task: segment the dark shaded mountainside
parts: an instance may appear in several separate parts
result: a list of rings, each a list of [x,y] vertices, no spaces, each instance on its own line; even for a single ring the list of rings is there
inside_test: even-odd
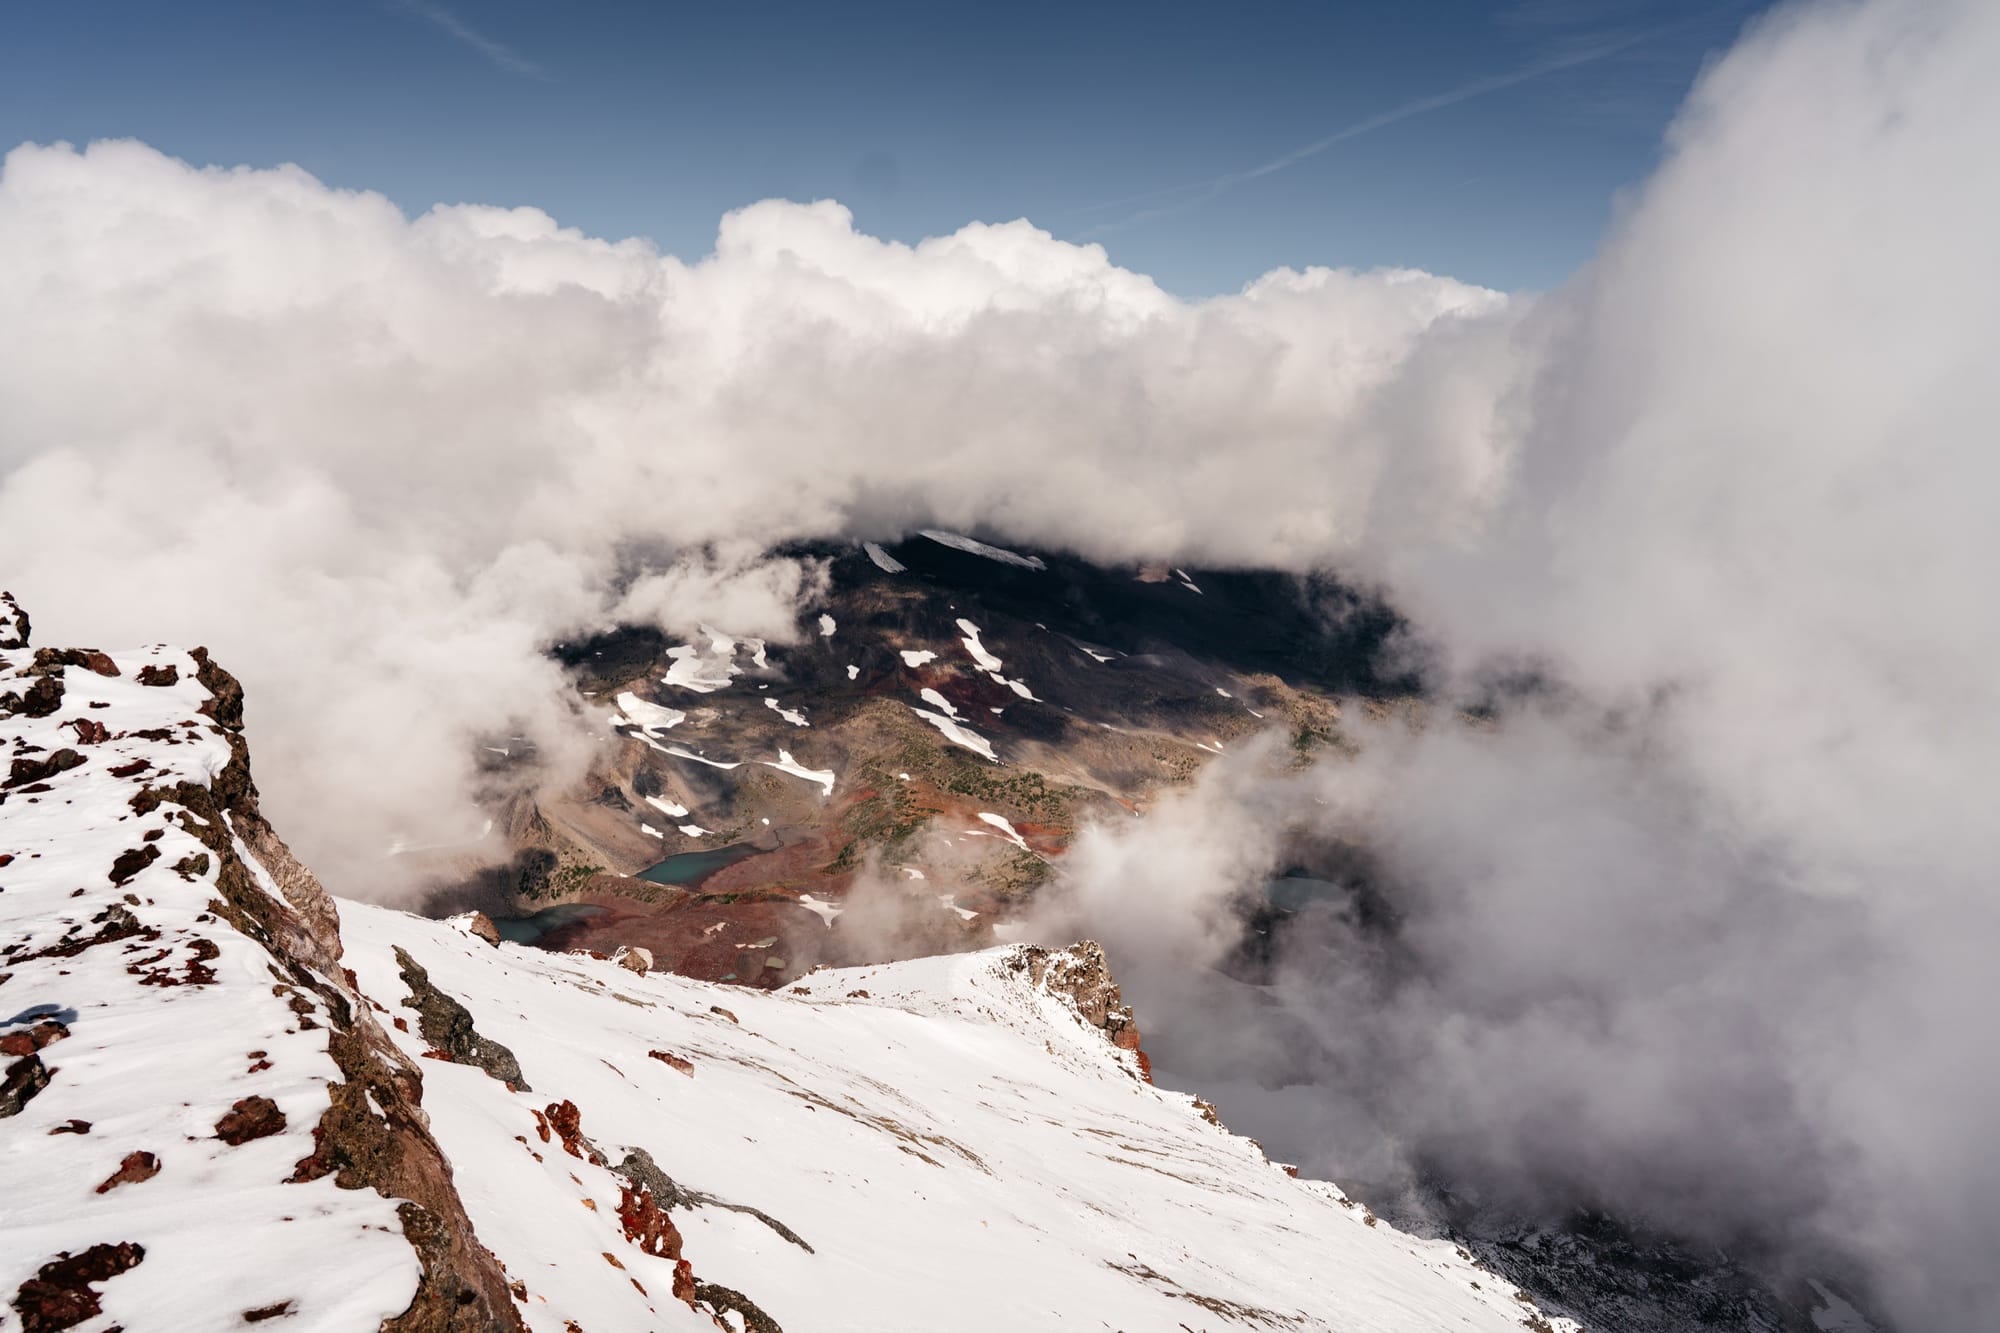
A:
[[[633,952],[615,961],[501,943],[479,918],[433,919],[330,898],[262,818],[243,731],[243,691],[204,651],[30,648],[26,614],[0,599],[0,1170],[0,1329],[39,1333],[271,1327],[604,1333],[626,1330],[800,1330],[1259,1329],[1328,1333],[1573,1329],[1449,1243],[1402,1234],[1326,1183],[1298,1180],[1192,1097],[1151,1085],[1101,949],[1016,946],[816,974],[771,992],[655,973]]]
[[[557,648],[588,708],[608,718],[597,763],[577,790],[510,804],[501,817],[513,860],[440,897],[440,909],[476,906],[514,919],[505,928],[552,949],[643,950],[654,964],[693,977],[767,989],[782,986],[818,967],[978,948],[1031,901],[1085,822],[1137,817],[1231,748],[1269,743],[1273,761],[1303,766],[1347,750],[1342,710],[1426,712],[1417,681],[1393,667],[1403,626],[1392,609],[1329,578],[1262,572],[1100,567],[1061,553],[1000,548],[942,532],[883,546],[799,546],[785,553],[825,563],[827,585],[786,646],[735,638],[721,625],[684,643],[648,628],[628,628]],[[1739,1259],[1643,1232],[1585,1207],[1533,1220],[1472,1206],[1441,1180],[1418,1200],[1375,1201],[1411,1225],[1443,1226],[1528,1290],[1594,1326],[1648,1333],[1693,1329],[1818,1333],[1831,1300],[1800,1281],[1765,1282]],[[1302,832],[1287,850],[1296,878],[1244,907],[1244,936],[1231,974],[1256,985],[1298,914],[1300,888],[1342,894],[1346,909],[1394,940],[1394,896],[1373,880],[1365,853]]]

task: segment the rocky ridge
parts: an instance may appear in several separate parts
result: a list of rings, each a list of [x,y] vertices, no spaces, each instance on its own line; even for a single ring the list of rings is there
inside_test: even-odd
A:
[[[605,959],[527,950],[448,923],[332,900],[260,815],[236,682],[203,651],[28,648],[26,615],[0,602],[0,741],[9,767],[0,794],[0,1195],[0,1293],[26,1333],[75,1327],[203,1329],[291,1321],[318,1328],[583,1330],[1138,1327],[1401,1330],[1538,1326],[1515,1292],[1444,1245],[1391,1233],[1327,1185],[1296,1181],[1201,1115],[1194,1099],[1148,1086],[1132,1021],[1099,949],[1009,949],[816,974],[769,994],[724,988]],[[964,1282],[1004,1275],[1003,1288],[968,1308]]]

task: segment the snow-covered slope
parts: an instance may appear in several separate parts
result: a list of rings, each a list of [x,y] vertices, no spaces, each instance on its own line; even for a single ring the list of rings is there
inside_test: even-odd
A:
[[[512,1326],[511,1306],[496,1265],[476,1244],[416,1105],[416,1073],[363,1014],[340,971],[334,905],[258,816],[240,725],[240,689],[200,651],[30,652],[8,633],[0,661],[0,1031],[0,1292],[9,1306],[0,1328],[222,1329],[279,1317],[322,1328],[461,1328]]]
[[[1009,949],[810,975],[772,994],[641,972],[643,964],[491,944],[469,920],[442,922],[329,900],[257,815],[234,682],[198,652],[61,653],[0,650],[0,739],[10,766],[0,810],[0,1029],[7,1086],[0,1113],[0,1329],[216,1329],[269,1320],[305,1329],[424,1328],[862,1330],[1499,1330],[1554,1326],[1448,1244],[1399,1235],[1325,1184],[1295,1180],[1187,1097],[1149,1085],[1100,952]]]
[[[425,1091],[434,1131],[461,1169],[461,1191],[480,1235],[527,1286],[531,1327],[644,1328],[669,1313],[673,1262],[638,1255],[622,1242],[620,1164],[646,1153],[681,1194],[720,1201],[672,1213],[696,1275],[739,1292],[779,1326],[796,1330],[1220,1329],[1230,1327],[1313,1330],[1519,1329],[1532,1310],[1447,1245],[1393,1233],[1327,1184],[1294,1180],[1247,1141],[1207,1121],[1191,1098],[1147,1085],[1135,1059],[1079,1014],[1075,1000],[1033,980],[1046,957],[1022,947],[813,974],[774,994],[629,971],[610,961],[481,942],[463,927],[350,904],[344,910],[350,962],[371,996],[402,995],[407,959],[468,1011],[480,1036],[508,1048],[534,1093],[515,1093],[477,1067],[432,1064]],[[541,1131],[567,1101],[604,1165],[563,1152],[561,1136]],[[416,1031],[398,1037],[415,1054],[426,1044]],[[635,1281],[614,1280],[607,1254]]]

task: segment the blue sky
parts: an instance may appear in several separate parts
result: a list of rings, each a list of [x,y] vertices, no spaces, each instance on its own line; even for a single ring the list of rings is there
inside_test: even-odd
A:
[[[840,198],[868,232],[906,240],[1024,215],[1062,238],[1102,242],[1116,260],[1189,297],[1230,290],[1275,265],[1413,265],[1505,288],[1551,286],[1589,254],[1620,189],[1642,178],[1656,157],[1661,132],[1705,57],[1727,44],[1759,7],[1756,0],[1462,0],[1262,5],[1080,3],[679,5],[628,0],[455,0],[285,0],[163,5],[155,0],[72,0],[0,7],[0,142],[136,137],[196,163],[298,163],[333,185],[380,190],[414,214],[439,201],[535,205],[595,235],[644,235],[685,258],[707,253],[722,212],[763,197]]]

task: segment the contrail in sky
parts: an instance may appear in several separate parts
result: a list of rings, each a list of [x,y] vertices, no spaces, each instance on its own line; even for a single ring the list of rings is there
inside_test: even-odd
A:
[[[1319,139],[1256,166],[1204,180],[1093,205],[1080,212],[1093,212],[1177,196],[1187,196],[1171,204],[1141,209],[1120,220],[1099,224],[1080,233],[1087,237],[1200,206],[1236,186],[1280,172],[1333,147],[1408,119],[1529,82],[1550,74],[1593,63],[1656,37],[1663,29],[1652,29],[1465,83],[1447,91],[1410,101],[1343,127]]]
[[[467,25],[450,10],[418,0],[401,0],[401,6],[405,11],[431,22],[458,41],[482,55],[497,67],[507,72],[544,80],[548,77],[543,69],[502,43],[488,37]]]

